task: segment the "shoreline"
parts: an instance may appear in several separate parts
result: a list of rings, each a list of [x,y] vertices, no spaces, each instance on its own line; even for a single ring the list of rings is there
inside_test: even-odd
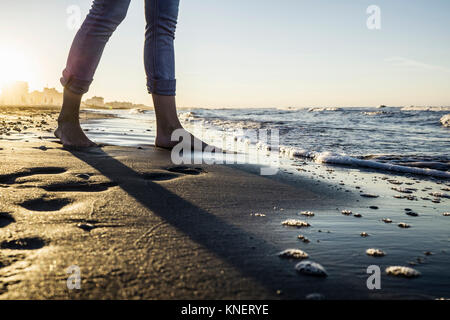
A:
[[[293,168],[282,166],[276,176],[259,176],[259,165],[204,165],[173,166],[169,152],[149,146],[135,147],[108,146],[79,152],[63,150],[53,137],[42,135],[40,140],[0,140],[0,231],[0,299],[305,299],[308,294],[319,293],[327,299],[429,299],[449,296],[450,274],[446,267],[450,259],[448,249],[450,219],[441,215],[449,200],[443,197],[439,204],[394,197],[400,193],[389,188],[390,182],[413,186],[426,194],[447,186],[437,181],[417,181],[412,177],[401,175],[387,176],[382,173],[310,163],[299,163]],[[298,260],[281,259],[277,253],[290,248],[302,249],[310,255],[309,260],[322,264],[330,274],[324,279],[297,274],[294,267]],[[403,279],[384,275],[384,269],[392,265],[412,266],[423,274],[418,279]],[[371,291],[366,288],[367,266],[378,264],[382,271],[382,290]],[[76,265],[81,269],[81,290],[67,290],[67,268]],[[300,219],[308,222],[310,227],[297,229],[281,225],[285,219]],[[387,254],[382,258],[367,257],[365,250],[372,247],[384,250]],[[342,209],[362,214],[361,218],[343,215]],[[407,207],[420,214],[415,217],[404,214]],[[300,215],[301,211],[313,211],[315,216],[307,217]],[[401,229],[396,225],[401,222],[411,225],[410,229]],[[364,193],[376,193],[376,198],[363,197]],[[391,217],[393,224],[387,224],[380,220]],[[298,240],[301,233],[309,242]],[[369,237],[361,237],[360,232],[367,232]]]

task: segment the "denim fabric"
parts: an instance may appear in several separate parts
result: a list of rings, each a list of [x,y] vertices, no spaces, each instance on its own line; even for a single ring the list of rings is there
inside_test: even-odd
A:
[[[60,82],[67,89],[78,94],[87,93],[107,42],[120,23],[125,19],[131,0],[95,0],[89,13],[75,37],[69,55],[67,64]],[[149,93],[163,95],[174,96],[176,91],[175,68],[174,41],[178,15],[179,0],[145,0],[145,14],[147,23],[145,33],[144,63],[147,76],[147,85]]]

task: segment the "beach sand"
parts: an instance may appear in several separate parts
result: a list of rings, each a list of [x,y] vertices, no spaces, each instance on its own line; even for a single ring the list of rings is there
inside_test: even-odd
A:
[[[64,150],[47,130],[36,132],[37,139],[0,140],[0,299],[304,299],[308,294],[319,293],[328,299],[405,298],[431,298],[432,293],[422,294],[424,281],[396,279],[382,283],[386,290],[382,292],[371,291],[366,288],[366,268],[378,258],[368,257],[365,252],[376,238],[370,229],[368,240],[360,236],[364,223],[375,225],[375,231],[387,227],[378,216],[371,220],[344,216],[339,212],[344,208],[366,208],[377,203],[354,192],[347,192],[302,176],[294,176],[281,171],[275,176],[260,176],[258,167],[253,165],[200,165],[178,166],[172,164],[169,151],[147,146],[140,148],[109,146],[82,151]],[[277,253],[292,247],[307,251],[311,260],[322,264],[330,274],[326,279],[297,274],[295,268],[296,261],[280,258]],[[73,265],[80,269],[81,289],[69,290],[67,286],[67,269]],[[282,221],[290,218],[307,219],[311,227],[297,229],[283,226]],[[55,125],[55,110],[41,112],[38,120],[48,118],[46,129]],[[303,233],[312,241],[308,245],[296,238]],[[316,216],[306,217],[297,213],[308,210],[316,212]],[[448,289],[441,287],[437,294]]]
[[[309,292],[306,286],[289,285],[298,278],[293,269],[283,267],[283,263],[276,255],[280,248],[272,241],[276,234],[265,233],[266,221],[250,215],[256,212],[274,212],[273,207],[282,204],[286,207],[315,202],[321,198],[319,194],[237,169],[221,166],[195,166],[188,170],[171,164],[169,151],[152,148],[139,149],[118,147],[106,147],[85,152],[71,152],[64,150],[56,143],[45,142],[46,150],[41,150],[42,143],[2,142],[0,180],[1,212],[7,213],[11,220],[2,230],[0,241],[1,250],[0,291],[2,299],[69,298],[148,298],[153,299],[188,298],[277,298],[277,289],[285,292],[286,297],[302,298]],[[82,290],[68,290],[66,286],[67,268],[73,264],[81,268]],[[89,231],[82,230],[83,224],[94,227]]]

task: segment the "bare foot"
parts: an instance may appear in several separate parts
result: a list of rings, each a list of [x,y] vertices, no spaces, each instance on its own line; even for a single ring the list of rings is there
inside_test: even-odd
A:
[[[59,138],[64,147],[71,148],[81,148],[96,147],[97,145],[88,138],[83,131],[78,121],[66,121],[62,122],[58,122],[58,127],[54,133],[57,138]]]
[[[210,151],[214,150],[217,153],[220,149],[209,145],[196,137],[181,127],[176,129],[177,131],[176,137],[178,137],[178,140],[172,141],[172,132],[158,132],[155,141],[155,146],[161,148],[170,149],[174,148],[177,144],[182,143],[185,149],[189,149],[193,151],[205,151],[206,147]]]

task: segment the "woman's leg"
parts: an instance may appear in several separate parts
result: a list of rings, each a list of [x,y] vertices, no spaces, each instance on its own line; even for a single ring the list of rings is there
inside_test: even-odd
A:
[[[58,128],[55,132],[55,134],[65,146],[84,147],[94,146],[95,144],[88,139],[81,129],[79,121],[79,109],[83,94],[87,92],[92,81],[106,44],[117,27],[125,18],[131,0],[95,0],[89,13],[74,39],[69,55],[66,68],[63,72],[63,76],[60,81],[64,87],[64,99],[62,109],[58,121]]]
[[[156,117],[157,127],[157,133],[155,143],[156,147],[171,148],[176,145],[179,141],[171,141],[171,136],[174,131],[178,129],[183,130],[177,115],[175,93],[176,95],[175,65],[174,42],[180,0],[145,0],[145,6],[147,26],[146,27],[144,57],[148,92],[152,94]],[[184,136],[189,136],[191,145],[194,146],[194,137],[186,132]],[[197,140],[196,146],[206,147],[207,145]]]

